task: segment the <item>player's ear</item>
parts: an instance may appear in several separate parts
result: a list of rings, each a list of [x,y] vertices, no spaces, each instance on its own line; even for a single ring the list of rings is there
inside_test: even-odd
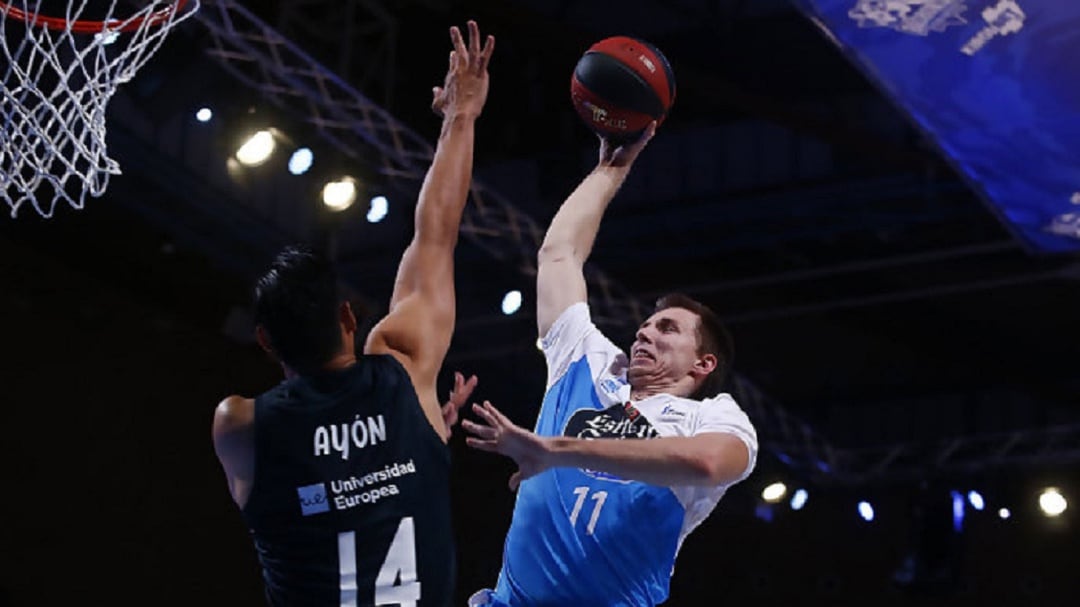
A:
[[[255,328],[255,337],[257,342],[263,350],[272,355],[275,355],[271,342],[269,334],[263,325],[257,325]]]
[[[692,371],[695,376],[699,378],[704,378],[714,371],[718,365],[718,358],[713,354],[707,353],[698,357],[693,366]]]
[[[357,320],[349,302],[341,302],[339,309],[339,320],[348,333],[355,333],[358,325]]]

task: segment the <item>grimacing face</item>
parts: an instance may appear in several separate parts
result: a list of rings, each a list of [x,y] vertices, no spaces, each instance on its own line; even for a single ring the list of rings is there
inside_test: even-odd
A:
[[[676,381],[689,377],[696,368],[700,369],[700,362],[704,355],[699,355],[698,327],[701,320],[697,314],[684,308],[672,307],[654,313],[639,328],[630,350],[630,364],[627,377],[633,387]]]

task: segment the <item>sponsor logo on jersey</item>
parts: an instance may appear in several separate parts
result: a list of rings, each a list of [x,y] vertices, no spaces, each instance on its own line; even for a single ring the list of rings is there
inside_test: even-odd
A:
[[[670,404],[665,405],[661,412],[661,416],[670,417],[683,418],[687,415],[685,411],[669,403]]]
[[[614,405],[603,410],[583,409],[576,411],[567,422],[564,432],[564,436],[586,439],[613,438],[621,439],[625,438],[646,439],[658,437],[658,431],[631,405],[627,403]]]
[[[942,32],[951,26],[967,24],[964,14],[968,8],[966,0],[857,0],[856,4],[847,14],[862,28],[889,28],[899,32],[926,37],[931,32]]]
[[[302,515],[309,516],[315,514],[328,512],[330,509],[330,505],[327,495],[327,490],[324,483],[318,483],[297,488]]]

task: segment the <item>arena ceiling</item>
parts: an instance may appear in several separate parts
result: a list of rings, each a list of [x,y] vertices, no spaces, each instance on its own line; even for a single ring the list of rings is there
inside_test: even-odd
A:
[[[1080,258],[1027,252],[894,106],[786,1],[637,0],[618,4],[578,1],[286,1],[258,5],[253,15],[430,144],[439,125],[429,109],[430,90],[445,70],[446,27],[473,17],[498,38],[490,98],[478,130],[477,181],[529,221],[480,219],[458,252],[459,323],[447,368],[479,373],[487,390],[527,423],[542,391],[542,362],[534,347],[532,252],[536,234],[484,234],[485,225],[544,227],[563,198],[591,166],[597,146],[568,103],[569,77],[576,59],[589,44],[607,35],[626,34],[647,38],[669,55],[679,84],[675,108],[604,221],[592,261],[614,295],[603,300],[615,313],[620,298],[646,303],[669,291],[685,292],[709,304],[728,319],[737,341],[736,370],[787,415],[806,422],[828,443],[847,449],[1062,427],[1080,421],[1080,382],[1074,368],[1080,327]],[[216,45],[220,38],[202,17],[187,24],[112,104],[110,142],[125,172],[103,200],[92,200],[82,212],[63,207],[48,223],[25,214],[1,227],[25,247],[108,277],[139,297],[174,308],[192,320],[245,340],[247,285],[277,247],[294,240],[314,240],[333,248],[360,307],[375,317],[383,311],[398,257],[409,237],[415,179],[387,176],[403,167],[386,159],[389,151],[360,136],[329,141],[311,120],[312,111],[239,82]],[[312,145],[326,170],[357,170],[392,203],[387,220],[369,225],[358,208],[333,218],[320,211],[315,197],[323,171],[293,178],[279,163],[239,176],[224,168],[237,128],[265,118],[276,123],[297,144]],[[517,315],[502,316],[498,304],[507,289],[522,289],[526,303]],[[191,119],[201,105],[215,107],[216,118],[206,126]],[[633,321],[609,323],[614,336],[627,340]],[[204,13],[226,3],[207,0]]]

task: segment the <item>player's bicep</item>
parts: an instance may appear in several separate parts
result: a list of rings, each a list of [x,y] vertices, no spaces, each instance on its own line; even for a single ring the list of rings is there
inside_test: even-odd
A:
[[[552,325],[566,309],[576,303],[587,301],[587,290],[582,264],[570,254],[563,256],[557,255],[546,255],[542,251],[538,267],[537,284],[537,323],[539,335],[542,337],[546,335]]]
[[[433,300],[447,300],[452,307],[454,301],[453,248],[426,241],[418,237],[412,241],[403,254],[399,265],[389,306],[391,314],[400,303],[418,293],[423,297]]]

